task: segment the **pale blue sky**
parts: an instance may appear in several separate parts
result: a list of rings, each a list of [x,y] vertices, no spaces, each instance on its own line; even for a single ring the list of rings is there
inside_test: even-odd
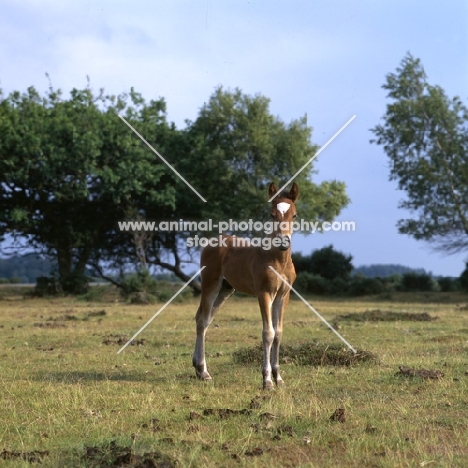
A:
[[[388,178],[387,159],[381,148],[370,144],[370,128],[375,126],[385,111],[385,92],[381,88],[387,73],[394,71],[408,51],[422,60],[431,83],[441,85],[450,96],[459,95],[466,102],[468,94],[468,4],[465,0],[435,1],[387,0],[323,1],[111,1],[3,0],[0,6],[0,86],[5,91],[24,90],[32,84],[41,91],[47,90],[46,71],[54,85],[68,91],[73,87],[84,87],[89,74],[93,88],[104,87],[108,93],[121,93],[133,86],[148,99],[162,97],[167,101],[169,118],[182,128],[186,119],[194,119],[199,109],[219,84],[227,88],[239,87],[248,94],[260,93],[270,98],[272,112],[287,121],[307,114],[313,133],[313,142],[322,146],[354,113],[358,117],[318,158],[314,180],[338,179],[346,182],[352,203],[338,219],[356,221],[356,233],[332,233],[294,238],[294,250],[306,252],[330,244],[354,256],[354,264],[395,263],[424,268],[436,274],[459,275],[468,253],[448,257],[432,251],[428,245],[398,234],[395,225],[398,219],[408,214],[396,206],[404,196]]]

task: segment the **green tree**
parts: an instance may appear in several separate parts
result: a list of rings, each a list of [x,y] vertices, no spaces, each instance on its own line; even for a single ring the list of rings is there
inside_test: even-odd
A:
[[[431,291],[435,289],[435,282],[430,275],[426,274],[419,274],[412,272],[403,274],[403,275],[400,287],[402,291],[410,292],[415,291]]]
[[[147,105],[133,89],[129,96],[105,96],[102,92],[95,96],[90,88],[72,91],[69,99],[63,99],[60,91],[50,89],[43,97],[32,87],[24,93],[15,92],[6,97],[0,94],[0,233],[8,232],[17,237],[26,238],[28,245],[44,251],[57,259],[59,276],[64,290],[72,292],[85,286],[83,277],[87,263],[106,245],[107,239],[115,233],[117,222],[137,210],[143,198],[147,204],[175,207],[174,189],[169,181],[171,177],[167,168],[155,155],[144,148],[126,131],[117,114],[123,112],[131,122],[137,121],[146,130],[146,134],[162,146],[174,130],[166,122],[164,101],[152,101]]]
[[[183,172],[203,188],[203,194],[208,200],[201,214],[210,217],[242,219],[268,217],[269,213],[266,192],[269,183],[274,180],[278,186],[285,184],[315,153],[318,147],[311,143],[312,128],[308,126],[305,116],[287,123],[271,114],[269,107],[269,99],[261,95],[252,96],[244,94],[238,89],[231,91],[219,87],[201,109],[196,120],[189,123],[187,130],[190,156],[184,160]],[[343,182],[331,181],[315,184],[310,180],[311,166],[299,174],[295,180],[301,189],[298,202],[299,216],[307,219],[333,220],[349,202]],[[191,193],[186,193],[184,202],[191,208],[190,203],[196,201]]]
[[[203,202],[179,180],[175,185],[175,209],[146,204],[143,219],[186,220],[225,220],[229,219],[244,220],[248,219],[265,220],[269,218],[269,206],[267,194],[267,186],[273,179],[278,185],[285,182],[312,157],[317,148],[310,142],[312,129],[308,127],[305,117],[287,124],[271,114],[268,99],[262,95],[248,96],[239,90],[229,91],[219,87],[205,104],[194,122],[187,122],[187,127],[168,143],[167,156],[176,168],[193,186],[198,187],[207,203]],[[333,220],[349,201],[345,191],[345,183],[329,180],[318,185],[310,181],[310,169],[302,172],[296,179],[300,189],[298,215],[308,220]],[[187,249],[185,239],[196,232],[155,232],[149,233],[139,233],[137,241],[145,252],[145,257],[149,265],[156,265],[171,271],[184,281],[190,277],[183,272],[184,264],[196,260],[194,249]],[[124,240],[128,233],[121,233],[119,238],[113,237],[115,251],[111,256],[127,263],[134,253],[134,246]],[[193,282],[194,288],[199,288],[200,284]]]
[[[284,183],[314,154],[316,147],[310,143],[311,131],[304,118],[286,124],[269,112],[269,100],[262,96],[246,96],[239,89],[233,92],[217,89],[194,122],[187,122],[186,129],[180,130],[167,123],[164,100],[147,102],[134,91],[116,98],[102,93],[94,95],[89,87],[83,90],[73,90],[68,101],[52,89],[43,97],[33,88],[22,94],[16,92],[0,99],[0,231],[27,238],[30,245],[43,249],[57,259],[60,278],[65,289],[74,290],[88,265],[105,278],[108,268],[119,269],[122,277],[129,264],[135,264],[142,274],[152,266],[165,268],[186,281],[189,277],[184,271],[184,263],[194,261],[194,251],[186,248],[187,232],[119,232],[118,221],[133,220],[165,221],[219,219],[261,219],[269,213],[266,192],[268,182]],[[309,219],[332,220],[348,202],[344,183],[335,181],[314,184],[309,178],[310,170],[305,170],[295,179],[300,186],[299,216]],[[204,203],[151,151],[118,118],[119,113],[151,144],[208,200]]]
[[[459,281],[461,286],[464,291],[468,292],[468,260],[465,264],[465,268],[463,272],[461,274],[459,278]]]
[[[351,255],[346,255],[334,249],[332,245],[313,251],[309,256],[304,256],[301,254],[293,254],[292,258],[297,272],[306,272],[314,275],[318,275],[328,280],[334,280],[336,277],[345,280],[349,278],[353,268]]]
[[[325,278],[331,280],[337,278],[348,279],[353,268],[351,255],[346,255],[341,252],[335,250],[332,245],[316,250],[311,254],[311,265],[310,269],[311,273],[320,275]]]
[[[292,254],[292,260],[295,267],[296,273],[311,273],[311,254],[309,255],[305,255],[300,252],[297,252]]]
[[[377,136],[372,142],[382,145],[391,162],[390,179],[398,181],[398,187],[406,192],[408,198],[400,203],[400,207],[409,211],[413,217],[409,219],[403,219],[398,222],[398,231],[416,238],[429,241],[438,249],[453,252],[466,250],[468,244],[468,110],[459,97],[449,98],[441,87],[430,85],[426,79],[426,74],[419,60],[408,54],[394,73],[388,74],[383,88],[388,91],[388,97],[391,101],[383,118],[384,122],[371,130]]]

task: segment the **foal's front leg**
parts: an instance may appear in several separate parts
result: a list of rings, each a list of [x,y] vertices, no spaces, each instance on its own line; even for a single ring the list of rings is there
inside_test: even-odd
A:
[[[263,365],[262,369],[263,379],[263,389],[270,389],[274,388],[272,377],[272,369],[270,359],[271,350],[275,334],[272,322],[271,306],[272,302],[271,297],[269,293],[259,293],[258,299],[262,317],[263,327],[262,337],[263,345]]]
[[[272,304],[272,319],[274,331],[274,337],[272,346],[271,357],[272,374],[277,386],[284,386],[284,382],[280,375],[279,354],[280,347],[283,331],[283,318],[284,310],[289,298],[289,294],[285,297],[283,297],[278,294]]]

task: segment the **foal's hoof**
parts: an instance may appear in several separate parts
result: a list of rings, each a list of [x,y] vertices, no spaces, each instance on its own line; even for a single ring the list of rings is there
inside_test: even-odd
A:
[[[204,381],[211,381],[212,379],[212,378],[208,372],[201,372],[203,373],[196,372],[197,377],[201,380]]]
[[[207,381],[212,380],[212,378],[206,369],[207,368],[203,365],[196,365],[194,362],[194,366],[197,378],[201,379],[199,380]]]
[[[263,389],[266,390],[274,390],[274,385],[272,381],[264,381],[263,384]]]
[[[285,384],[283,380],[281,379],[282,380],[277,380],[276,383],[277,387],[280,388],[284,388],[285,386]]]

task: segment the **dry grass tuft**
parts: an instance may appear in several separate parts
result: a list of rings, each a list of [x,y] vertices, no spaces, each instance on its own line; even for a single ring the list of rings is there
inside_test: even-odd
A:
[[[322,366],[326,365],[339,366],[354,366],[363,363],[377,363],[378,359],[376,355],[371,352],[360,349],[357,349],[357,354],[339,344],[330,344],[314,342],[310,343],[306,343],[295,346],[285,345],[281,346],[282,361],[286,363],[293,363],[297,365],[308,366]],[[239,349],[233,353],[233,359],[236,364],[258,364],[262,363],[263,356],[262,345],[260,344],[254,347]]]
[[[379,309],[369,310],[360,313],[352,313],[338,316],[336,320],[365,322],[366,321],[383,321],[387,322],[402,321],[422,321],[427,322],[436,320],[439,318],[430,315],[426,312],[422,313],[418,313],[387,311],[383,311]]]

